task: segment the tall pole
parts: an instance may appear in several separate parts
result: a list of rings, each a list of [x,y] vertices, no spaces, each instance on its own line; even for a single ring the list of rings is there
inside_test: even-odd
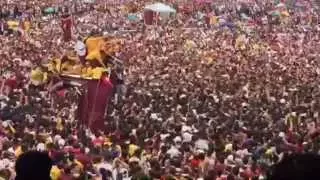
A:
[[[79,93],[77,93],[78,99],[78,103],[77,116],[78,122],[77,124],[79,131],[78,133],[81,141],[84,144],[86,144],[86,134],[85,120],[83,116],[83,113],[85,112],[81,112],[85,109],[87,109],[88,102],[87,97],[88,99],[87,92],[87,84],[85,84],[81,86]],[[84,107],[85,106],[87,107]]]

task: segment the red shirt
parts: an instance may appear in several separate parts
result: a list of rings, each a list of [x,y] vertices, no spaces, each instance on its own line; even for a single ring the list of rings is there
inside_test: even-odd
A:
[[[196,159],[192,159],[191,161],[191,165],[194,169],[195,168],[199,167],[201,161]]]
[[[92,140],[94,141],[92,142],[95,146],[99,146],[103,145],[104,141],[98,138],[94,139],[96,140]]]
[[[66,89],[62,89],[62,90],[57,91],[57,95],[61,97],[65,97],[67,92],[67,90]]]
[[[80,154],[80,149],[79,148],[77,149],[71,149],[71,152],[75,154]]]

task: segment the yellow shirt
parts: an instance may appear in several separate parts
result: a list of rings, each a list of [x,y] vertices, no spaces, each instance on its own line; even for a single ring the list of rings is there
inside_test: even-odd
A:
[[[187,40],[185,43],[184,47],[188,50],[189,50],[195,47],[196,46],[195,42],[191,40]]]
[[[135,151],[139,149],[139,146],[138,146],[134,144],[130,144],[129,147],[129,152],[128,150],[129,156],[134,156],[132,155],[136,152]]]
[[[210,19],[210,24],[212,25],[216,25],[218,23],[218,19],[217,16],[212,16]]]
[[[58,180],[60,178],[61,174],[62,174],[60,169],[56,166],[52,166],[50,174],[51,179],[54,180]]]
[[[290,16],[288,12],[289,11],[283,11],[282,10],[281,15],[285,17],[289,17]]]
[[[74,163],[82,170],[84,167],[84,165],[80,162],[78,160],[74,160]]]
[[[246,48],[245,41],[246,39],[244,35],[240,35],[236,40],[236,41],[235,45],[236,49],[244,50]]]
[[[265,153],[265,154],[270,155],[274,152],[273,151],[270,147]]]
[[[229,143],[230,144],[226,144],[225,147],[225,151],[232,151],[233,149],[233,145]]]
[[[61,118],[58,118],[57,121],[56,129],[59,130],[63,130],[63,127]]]
[[[30,29],[31,27],[31,22],[29,21],[25,21],[24,24],[24,28],[27,33]]]
[[[209,65],[213,64],[214,60],[213,57],[206,57],[207,63]]]
[[[112,144],[111,140],[109,138],[105,138],[104,142],[104,146],[105,145],[111,146]]]

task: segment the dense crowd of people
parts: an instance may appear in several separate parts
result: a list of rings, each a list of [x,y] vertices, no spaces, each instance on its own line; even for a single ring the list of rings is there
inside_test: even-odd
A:
[[[45,4],[35,0],[33,4],[1,5],[0,72],[0,179],[10,180],[15,177],[14,167],[16,159],[25,152],[32,150],[48,152],[53,162],[50,177],[54,180],[83,179],[209,179],[265,179],[270,167],[289,154],[296,153],[320,153],[318,125],[320,104],[320,66],[319,62],[320,35],[319,16],[312,3],[303,4],[296,1],[287,4],[265,1],[245,2],[229,1],[201,4],[205,2],[181,3],[167,2],[177,9],[177,14],[161,19],[153,26],[145,26],[143,18],[138,12],[143,12],[144,1],[136,3],[126,2],[122,5],[113,6],[106,4]],[[113,33],[125,39],[124,47],[116,56],[124,62],[124,68],[119,70],[124,74],[118,81],[122,87],[108,105],[105,123],[105,130],[94,134],[88,130],[84,133],[79,132],[76,114],[78,102],[74,88],[68,89],[67,95],[48,91],[50,85],[36,86],[30,82],[30,73],[33,68],[72,51],[78,35],[88,35],[91,31]],[[71,42],[63,42],[59,16],[64,12],[72,12],[74,20],[74,31],[75,36]],[[24,24],[30,25],[30,29],[20,32],[11,31],[4,25],[7,19],[18,19]],[[57,8],[54,14],[46,15],[44,9],[52,6]],[[136,14],[137,21],[128,20],[128,14]]]

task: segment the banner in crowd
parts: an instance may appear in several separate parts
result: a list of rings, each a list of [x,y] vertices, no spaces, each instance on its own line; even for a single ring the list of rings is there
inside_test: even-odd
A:
[[[103,78],[99,80],[88,80],[87,85],[87,91],[81,96],[79,106],[79,120],[80,120],[82,124],[90,128],[92,132],[96,132],[100,130],[105,130],[103,129],[104,125],[104,116],[108,103],[109,100],[113,92],[113,85],[108,78]]]
[[[154,16],[154,12],[150,10],[146,10],[145,12],[144,10],[144,21],[146,25],[152,25],[153,24]]]
[[[69,14],[68,16],[66,16],[61,19],[63,34],[63,38],[65,42],[67,42],[71,40],[72,36],[72,18]]]

